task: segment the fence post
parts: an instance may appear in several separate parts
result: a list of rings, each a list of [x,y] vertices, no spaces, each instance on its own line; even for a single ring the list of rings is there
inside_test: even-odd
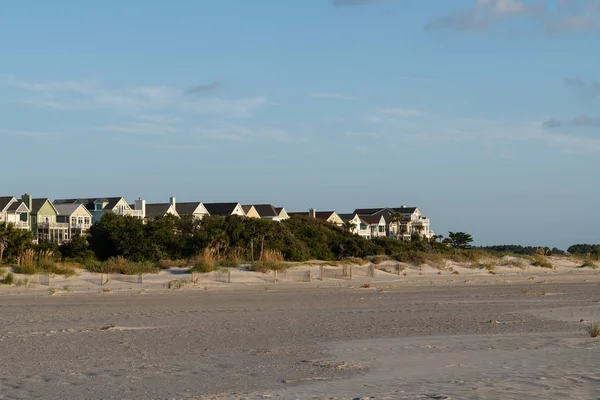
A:
[[[312,282],[312,272],[309,268],[308,273],[308,281],[311,282]]]
[[[100,281],[101,279],[100,285],[103,286],[104,284],[104,275],[102,272],[100,275]]]
[[[349,269],[349,279],[352,280],[352,266],[350,266]]]
[[[139,278],[139,283],[142,284],[143,284],[143,273],[140,273]]]
[[[324,266],[320,266],[320,280],[323,281],[324,279]]]
[[[52,286],[51,285],[51,277],[50,273],[46,274],[48,275],[48,287]]]
[[[277,270],[275,270],[273,271],[274,277],[274,282],[277,283],[278,279],[278,277]]]
[[[232,283],[231,282],[231,271],[228,271],[228,284]]]

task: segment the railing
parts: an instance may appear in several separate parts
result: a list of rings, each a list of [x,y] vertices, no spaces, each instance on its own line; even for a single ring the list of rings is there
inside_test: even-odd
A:
[[[71,229],[87,230],[88,229],[91,227],[91,224],[87,224],[83,223],[85,224],[71,224]]]
[[[54,223],[38,223],[37,227],[39,228],[37,229],[68,229],[70,224],[66,223],[58,223],[52,222]]]
[[[20,229],[29,229],[29,222],[25,221],[18,221],[13,223],[15,227],[19,228]]]
[[[144,217],[143,212],[142,210],[117,210],[115,213],[115,214],[123,216],[129,215],[137,218],[142,218]]]

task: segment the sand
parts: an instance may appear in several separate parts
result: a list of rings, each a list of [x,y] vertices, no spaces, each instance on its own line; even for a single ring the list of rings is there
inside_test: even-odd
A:
[[[501,270],[495,275],[479,271],[437,274],[434,269],[415,270],[405,277],[377,271],[375,278],[359,276],[352,281],[334,279],[307,283],[271,283],[263,276],[248,276],[248,282],[228,284],[207,280],[178,291],[165,289],[164,283],[182,274],[173,270],[144,280],[143,284],[112,281],[102,288],[86,272],[67,280],[53,279],[54,291],[41,286],[0,288],[0,399],[259,399],[263,398],[296,399],[600,399],[600,338],[592,339],[584,331],[590,320],[600,320],[600,273],[563,266],[556,270],[527,269]]]

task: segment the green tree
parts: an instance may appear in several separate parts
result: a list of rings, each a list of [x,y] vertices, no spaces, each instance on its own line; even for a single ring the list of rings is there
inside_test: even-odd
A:
[[[344,230],[347,232],[349,232],[354,233],[355,227],[356,229],[356,224],[352,221],[345,221],[343,225]]]
[[[463,249],[470,247],[470,243],[474,240],[471,235],[463,232],[449,232],[449,242],[453,247]]]
[[[4,262],[3,261],[4,252],[8,242],[12,230],[14,229],[12,224],[8,224],[5,222],[0,222],[0,263]]]

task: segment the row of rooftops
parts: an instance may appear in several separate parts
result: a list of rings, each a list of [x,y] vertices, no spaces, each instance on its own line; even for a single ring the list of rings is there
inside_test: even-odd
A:
[[[396,214],[411,216],[419,208],[405,206],[394,208],[369,208],[355,209],[353,213],[344,213],[338,214],[333,211],[318,211],[311,209],[307,212],[291,212],[287,213],[283,207],[276,207],[270,204],[242,205],[234,202],[224,203],[176,202],[173,196],[168,203],[144,203],[144,213],[146,218],[153,218],[164,215],[173,207],[178,215],[182,216],[195,214],[201,205],[209,215],[218,215],[225,216],[233,214],[237,206],[243,209],[244,214],[250,214],[252,207],[261,218],[285,218],[293,216],[307,216],[328,221],[333,215],[337,215],[342,221],[350,221],[357,215],[365,222],[371,224],[379,222],[382,216],[388,224]],[[89,211],[98,210],[97,205],[101,205],[99,210],[110,210],[114,208],[124,199],[120,197],[101,197],[97,198],[82,198],[58,199],[51,202],[61,215],[73,213],[81,204]],[[9,211],[16,211],[23,203],[31,214],[36,214],[49,198],[32,198],[28,195],[24,195],[21,200],[14,201],[15,197],[0,197],[0,212]],[[128,206],[135,211],[136,203]]]

